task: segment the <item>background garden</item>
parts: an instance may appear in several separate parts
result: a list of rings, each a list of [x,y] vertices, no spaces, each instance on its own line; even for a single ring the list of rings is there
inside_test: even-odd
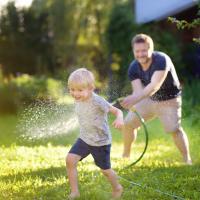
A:
[[[146,124],[149,134],[149,146],[143,159],[135,166],[125,169],[128,162],[120,159],[122,148],[122,137],[120,132],[112,128],[113,137],[112,156],[113,167],[119,173],[121,182],[125,189],[122,199],[173,199],[176,195],[178,199],[200,199],[200,160],[199,147],[200,139],[199,135],[200,125],[199,115],[200,111],[200,96],[199,65],[197,61],[199,57],[199,44],[192,41],[184,43],[181,36],[186,29],[178,29],[169,20],[165,20],[172,28],[163,30],[162,22],[153,22],[142,25],[134,24],[134,8],[133,1],[123,0],[112,0],[108,1],[102,0],[56,0],[34,0],[29,8],[17,8],[13,2],[9,3],[1,10],[0,17],[0,159],[0,199],[27,200],[55,200],[66,199],[69,192],[69,185],[66,177],[65,162],[66,154],[78,133],[77,121],[73,111],[73,103],[67,91],[66,84],[69,73],[78,67],[86,67],[93,71],[97,79],[96,86],[99,94],[112,101],[131,92],[130,84],[127,78],[127,69],[130,62],[133,58],[130,42],[132,37],[137,33],[143,32],[151,35],[155,42],[155,49],[163,51],[170,55],[174,63],[183,87],[183,125],[189,137],[193,166],[185,166],[182,162],[181,158],[174,145],[171,137],[165,134],[159,122],[155,120]],[[80,177],[80,187],[82,195],[80,199],[96,199],[101,200],[110,199],[110,187],[94,165],[92,160],[89,158],[79,165]],[[140,137],[132,152],[136,152],[144,147],[143,129]],[[111,125],[112,119],[111,115],[109,121]]]

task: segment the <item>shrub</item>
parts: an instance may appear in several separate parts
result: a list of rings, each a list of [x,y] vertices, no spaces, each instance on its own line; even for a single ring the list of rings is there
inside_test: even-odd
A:
[[[199,101],[200,103],[200,93],[196,92],[199,91],[200,91],[200,81],[197,79],[189,83],[189,82],[184,85],[183,90],[183,117],[189,117],[190,119],[191,126],[196,125],[198,125],[199,121],[200,106]]]
[[[18,109],[23,106],[27,104],[29,104],[37,100],[53,101],[57,102],[56,101],[63,96],[63,88],[61,82],[52,78],[48,78],[44,76],[39,77],[35,77],[25,74],[22,75],[15,78],[13,78],[9,81],[4,80],[0,86],[1,97],[0,102],[0,113],[4,113],[17,112]]]

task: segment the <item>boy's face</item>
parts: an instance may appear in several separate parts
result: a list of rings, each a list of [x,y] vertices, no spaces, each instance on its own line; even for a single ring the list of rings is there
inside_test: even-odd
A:
[[[81,88],[71,87],[69,90],[69,91],[71,95],[75,100],[76,101],[84,101],[88,100],[91,96],[93,89],[87,88]]]

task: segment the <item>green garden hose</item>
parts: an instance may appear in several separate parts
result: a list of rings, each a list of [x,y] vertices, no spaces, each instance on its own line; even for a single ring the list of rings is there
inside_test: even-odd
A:
[[[134,112],[139,119],[143,127],[145,136],[145,146],[143,151],[136,161],[133,162],[127,166],[125,167],[127,168],[132,166],[139,162],[143,157],[147,149],[148,145],[149,138],[148,133],[148,131],[145,123],[143,119],[140,115],[136,110],[132,111],[132,110],[130,111]]]
[[[149,138],[148,133],[148,131],[145,123],[143,119],[140,115],[136,110],[130,109],[133,113],[134,112],[140,121],[143,127],[145,136],[145,146],[143,151],[136,161],[133,162],[124,168],[128,168],[138,163],[143,157],[147,149],[148,145]],[[112,101],[112,105],[119,103],[120,105],[120,103],[124,98],[125,97],[121,97],[119,98],[113,102]]]

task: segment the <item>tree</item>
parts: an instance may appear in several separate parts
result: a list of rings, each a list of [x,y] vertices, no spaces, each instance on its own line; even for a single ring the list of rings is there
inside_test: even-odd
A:
[[[48,10],[49,16],[49,25],[53,35],[54,39],[54,44],[56,55],[60,64],[65,68],[69,68],[75,66],[86,66],[95,69],[99,73],[104,73],[107,67],[106,63],[105,48],[106,50],[104,35],[105,29],[108,19],[108,15],[110,12],[112,5],[115,1],[113,0],[109,1],[105,0],[70,0],[72,1],[64,0],[53,1],[51,0],[34,0],[32,6],[32,7],[36,12],[41,13],[44,9]]]
[[[132,37],[137,29],[137,25],[134,24],[132,4],[131,6],[128,1],[124,3],[117,3],[113,8],[110,17],[106,32],[106,36],[109,56],[110,60],[110,74],[109,72],[110,80],[110,93],[111,99],[115,99],[119,96],[125,95],[121,91],[126,92],[123,87],[126,85],[127,77],[127,67],[129,64],[132,58],[131,41]]]
[[[187,45],[186,52],[184,58],[184,62],[187,66],[187,74],[191,74],[193,76],[188,78],[189,80],[195,77],[199,79],[200,75],[200,61],[199,57],[200,49],[200,37],[198,34],[198,37],[194,37],[192,38],[195,43]],[[169,17],[168,19],[171,23],[175,23],[178,29],[182,29],[180,30],[187,29],[196,29],[196,27],[198,31],[200,24],[200,0],[199,2],[197,16],[197,17],[190,22],[189,22],[185,20],[177,20],[177,19],[173,17]]]
[[[48,18],[48,14],[44,12],[36,16],[34,10],[30,9],[17,9],[13,2],[7,4],[5,11],[1,16],[0,21],[0,62],[3,67],[4,74],[15,74],[19,72],[22,73],[30,73],[28,74],[41,73],[47,71],[54,72],[53,55],[52,37],[49,34]]]
[[[168,17],[168,20],[173,23],[175,23],[178,29],[193,29],[199,27],[200,23],[200,0],[199,2],[199,9],[197,13],[197,18],[194,19],[190,22],[189,22],[185,20],[177,20],[176,18],[172,17]],[[193,41],[199,44],[200,44],[200,37],[198,38],[193,38]]]

